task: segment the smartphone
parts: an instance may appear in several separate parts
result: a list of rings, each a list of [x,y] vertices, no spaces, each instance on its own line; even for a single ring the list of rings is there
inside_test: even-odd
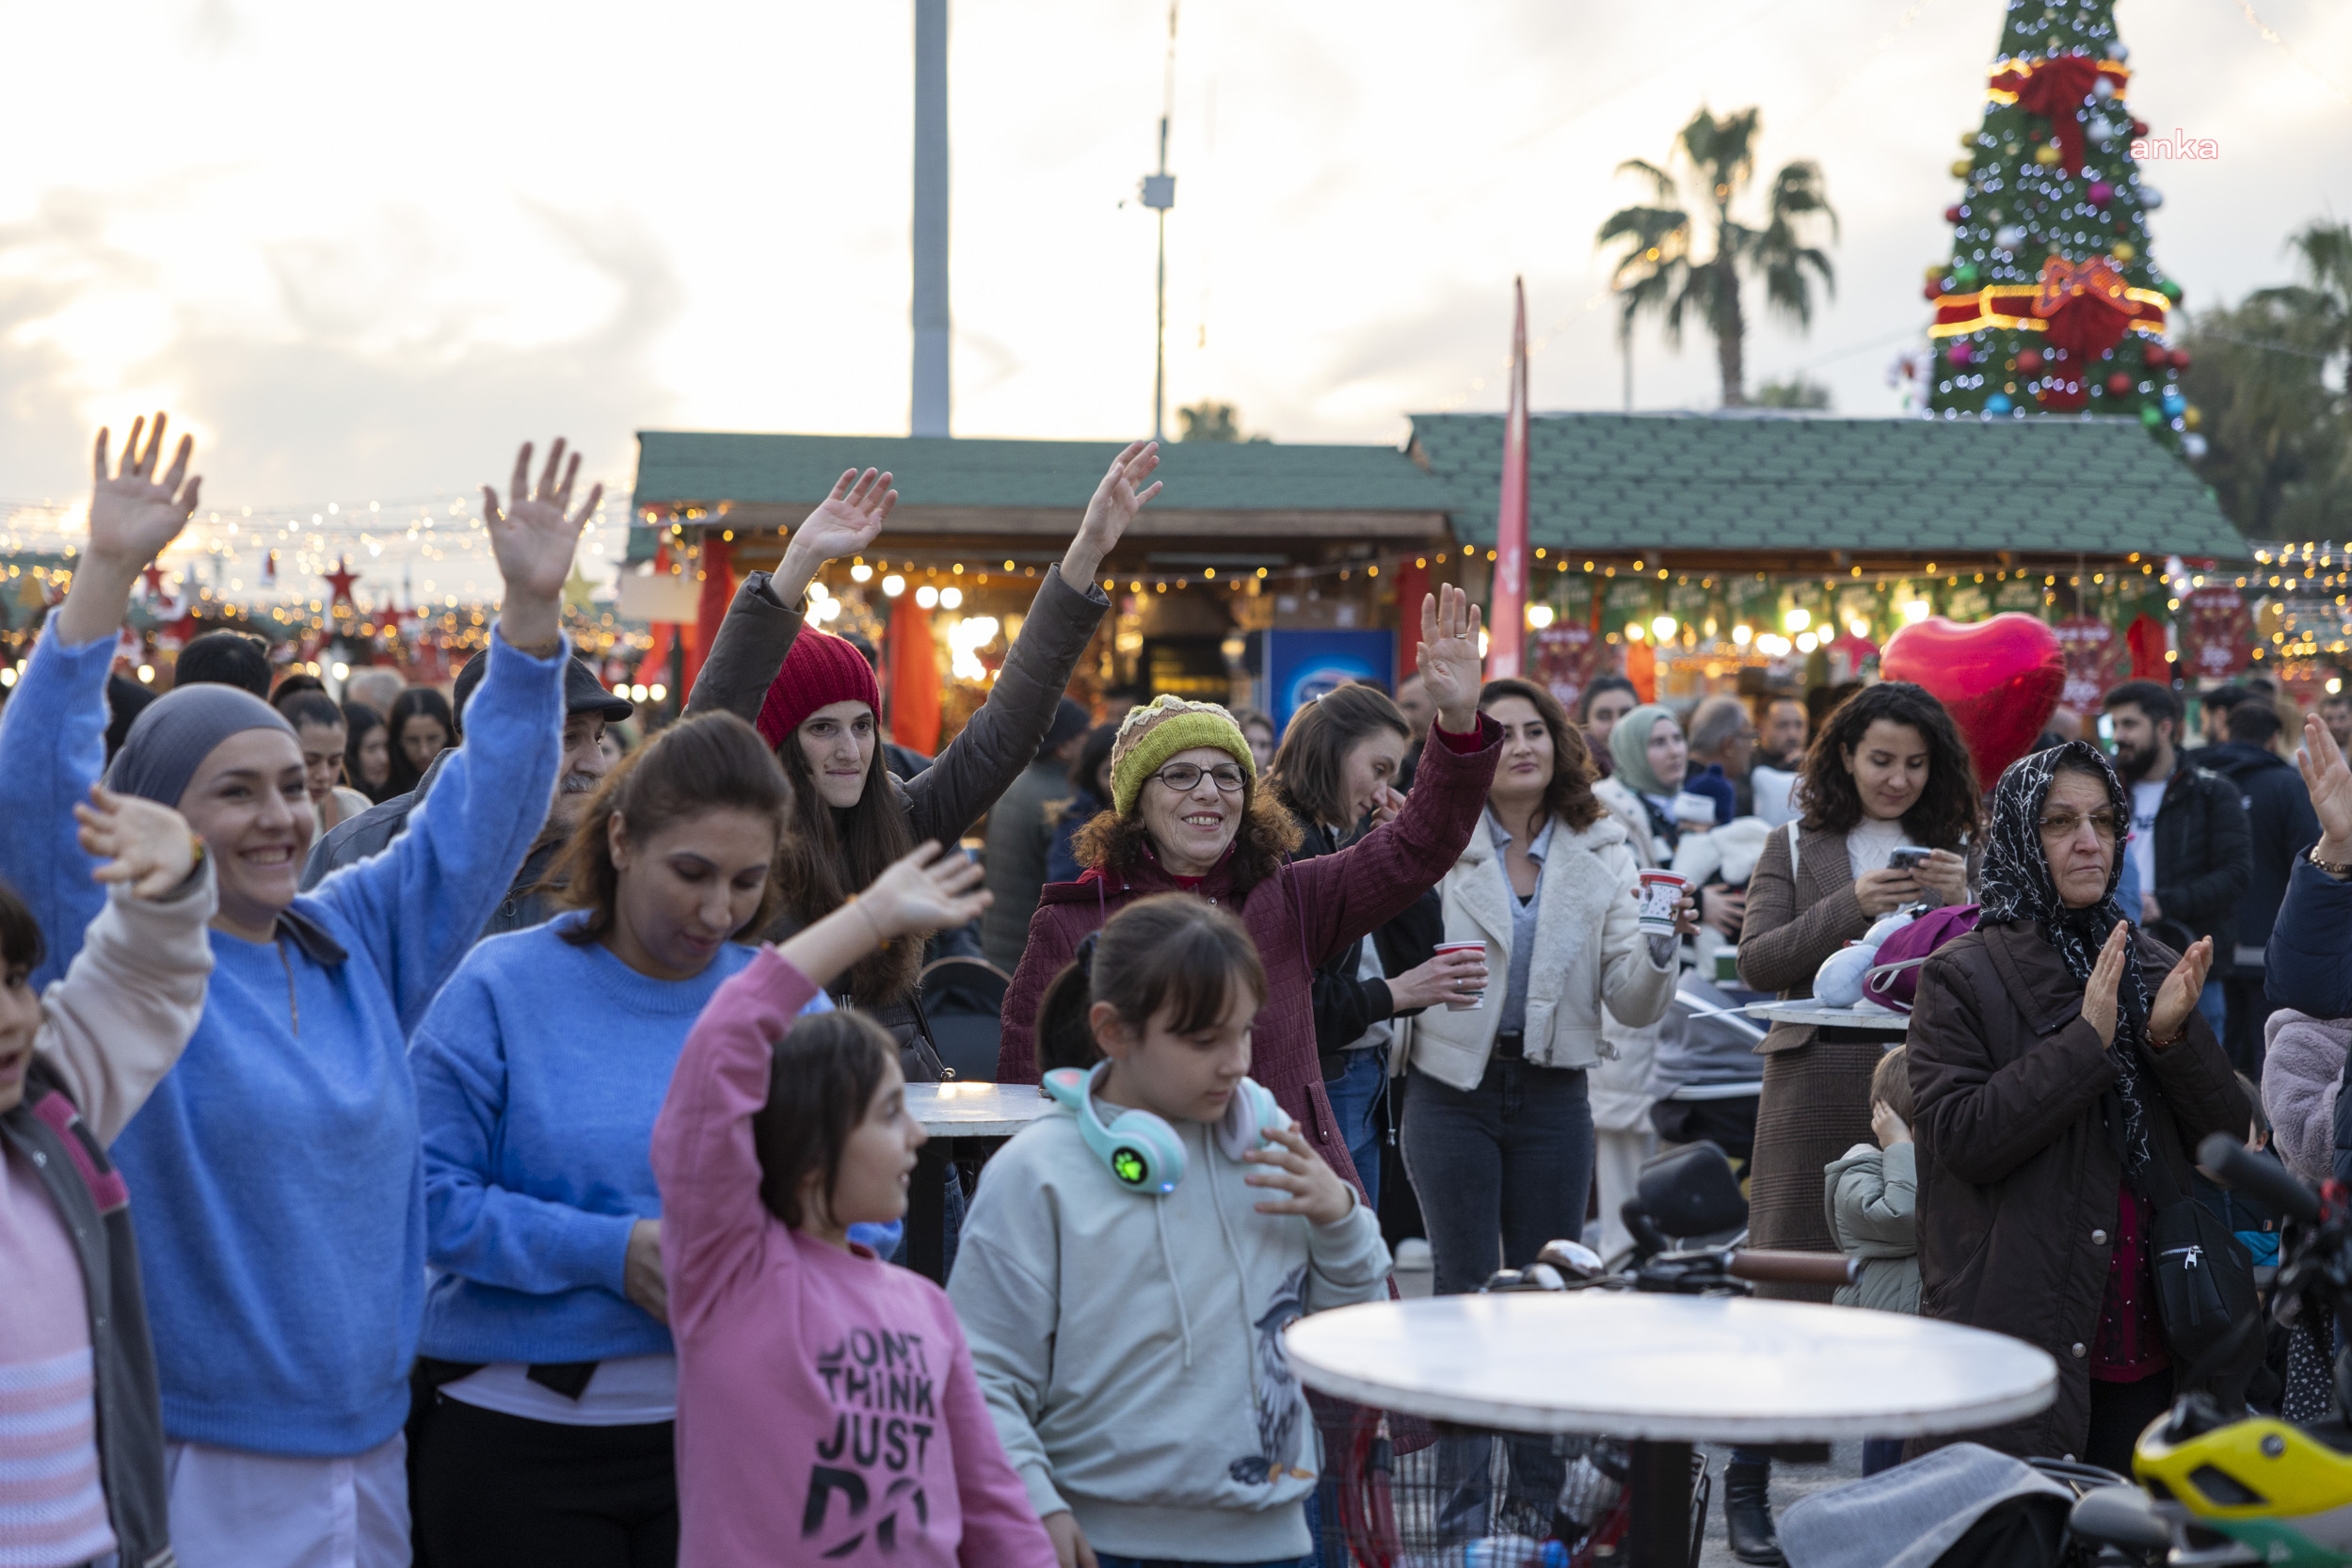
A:
[[[1933,852],[1929,849],[1911,846],[1896,848],[1891,853],[1888,864],[1888,870],[1914,872],[1928,860]]]

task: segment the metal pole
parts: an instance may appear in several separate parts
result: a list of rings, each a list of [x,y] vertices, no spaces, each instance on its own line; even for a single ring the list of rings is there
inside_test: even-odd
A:
[[[909,427],[912,435],[944,437],[951,435],[951,320],[949,284],[948,0],[915,0],[915,108],[912,232],[912,376]]]
[[[1166,214],[1163,209],[1158,216],[1157,332],[1156,346],[1153,440],[1164,440],[1165,330],[1165,231]]]

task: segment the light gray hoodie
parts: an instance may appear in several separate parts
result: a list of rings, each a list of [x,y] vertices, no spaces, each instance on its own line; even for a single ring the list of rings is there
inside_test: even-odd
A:
[[[1916,1145],[1904,1141],[1883,1150],[1873,1144],[1860,1143],[1825,1168],[1825,1206],[1832,1236],[1842,1252],[1863,1261],[1858,1282],[1836,1289],[1833,1303],[1911,1314],[1919,1312],[1921,1292],[1916,1227]]]
[[[950,1288],[998,1432],[1041,1517],[1068,1508],[1095,1549],[1146,1559],[1253,1561],[1303,1557],[1313,1549],[1303,1512],[1319,1464],[1311,1416],[1280,1342],[1283,1326],[1309,1311],[1383,1297],[1390,1261],[1375,1217],[1358,1202],[1341,1222],[1320,1227],[1296,1215],[1259,1215],[1254,1205],[1283,1193],[1244,1184],[1250,1166],[1227,1157],[1206,1124],[1174,1122],[1187,1152],[1187,1174],[1173,1193],[1158,1198],[1124,1190],[1080,1138],[1074,1111],[1058,1105],[1020,1132],[986,1165],[966,1224]]]

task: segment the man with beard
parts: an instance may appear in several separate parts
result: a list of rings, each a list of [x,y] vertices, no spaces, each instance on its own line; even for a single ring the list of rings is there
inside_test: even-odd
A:
[[[2137,873],[2141,907],[2136,913],[2142,925],[2174,951],[2184,952],[2200,937],[2213,936],[2217,952],[2232,952],[2232,915],[2251,879],[2249,831],[2238,787],[2215,773],[2184,763],[2174,751],[2184,710],[2169,687],[2148,680],[2120,684],[2106,695],[2103,710],[2111,723],[2117,772],[2131,791],[2134,821],[2126,850]],[[2226,1030],[2224,985],[2218,975],[2206,981],[2198,1008],[2219,1037]]]
[[[556,912],[539,888],[588,799],[610,768],[601,744],[607,724],[630,717],[634,705],[606,689],[587,665],[573,658],[566,669],[566,719],[557,781],[544,826],[498,908],[481,933],[485,937],[541,924]],[[443,761],[454,753],[455,745],[434,760],[412,792],[388,800],[338,825],[318,840],[306,862],[301,886],[306,892],[336,870],[382,852],[406,827],[410,810],[430,792]],[[462,734],[466,703],[483,680],[487,649],[460,670],[454,686],[456,719]]]

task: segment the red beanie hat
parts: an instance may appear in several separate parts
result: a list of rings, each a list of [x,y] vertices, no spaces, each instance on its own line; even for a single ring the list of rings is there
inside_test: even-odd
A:
[[[764,699],[755,727],[772,747],[777,746],[817,710],[842,701],[862,701],[873,710],[878,721],[883,704],[872,668],[853,645],[841,637],[806,627],[799,632]]]

